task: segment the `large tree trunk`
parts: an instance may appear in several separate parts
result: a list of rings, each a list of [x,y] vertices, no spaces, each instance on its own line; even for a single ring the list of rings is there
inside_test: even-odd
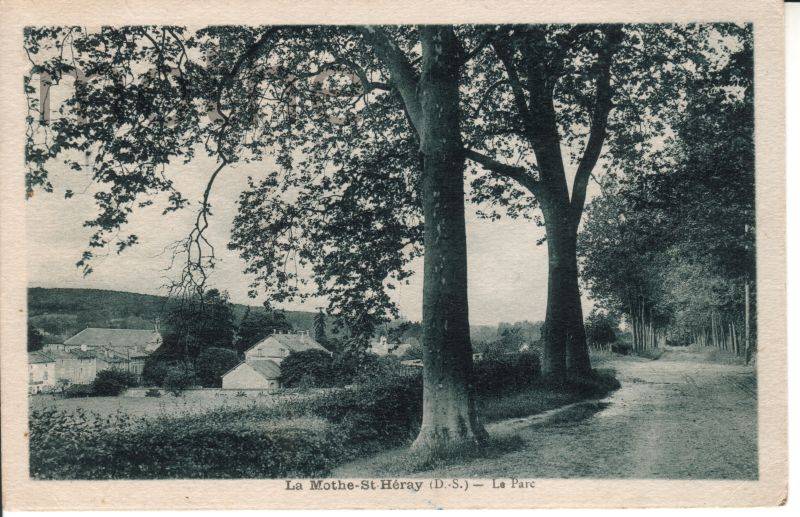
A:
[[[467,295],[467,270],[463,175],[465,160],[459,127],[459,105],[458,84],[460,64],[460,48],[451,29],[439,27],[423,27],[421,31],[423,59],[419,88],[422,125],[420,140],[424,162],[422,187],[423,209],[425,219],[424,234],[423,341],[424,383],[422,427],[412,448],[429,452],[471,444],[482,444],[488,436],[477,417],[473,380],[472,353],[469,332]]]
[[[563,380],[566,374],[577,376],[584,376],[591,373],[591,369],[584,327],[578,279],[576,248],[577,233],[567,219],[549,211],[545,215],[548,249],[548,296],[545,322],[543,330],[544,353],[543,362],[543,374],[557,381]]]

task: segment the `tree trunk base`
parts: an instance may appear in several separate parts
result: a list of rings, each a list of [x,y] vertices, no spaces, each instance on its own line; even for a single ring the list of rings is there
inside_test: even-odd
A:
[[[439,456],[458,451],[484,447],[488,444],[489,436],[481,424],[476,421],[471,422],[464,416],[459,416],[450,422],[433,425],[424,425],[421,429],[418,436],[412,444],[410,450],[415,453],[421,454],[430,457]]]
[[[578,365],[572,365],[568,366],[566,374],[566,378],[588,379],[592,378],[594,374],[592,369],[589,364],[582,364]]]

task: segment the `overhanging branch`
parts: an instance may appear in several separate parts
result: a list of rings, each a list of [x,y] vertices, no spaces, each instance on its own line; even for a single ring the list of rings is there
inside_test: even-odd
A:
[[[498,161],[493,158],[471,149],[465,149],[465,157],[479,164],[486,169],[496,174],[516,181],[531,192],[535,196],[539,194],[539,183],[534,177],[530,175],[526,168],[522,167],[509,165]]]
[[[422,126],[421,113],[421,107],[417,92],[418,77],[407,57],[387,33],[378,26],[356,26],[355,30],[370,44],[377,57],[389,70],[392,84],[397,88],[403,100],[410,119],[418,133],[421,133]]]

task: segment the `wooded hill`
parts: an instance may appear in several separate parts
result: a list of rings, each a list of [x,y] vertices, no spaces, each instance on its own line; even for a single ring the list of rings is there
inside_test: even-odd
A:
[[[30,324],[43,332],[48,342],[58,342],[68,338],[87,327],[108,328],[152,329],[158,317],[163,327],[166,316],[167,297],[154,295],[111,290],[68,288],[53,288],[33,287],[28,289],[28,317]],[[285,311],[286,319],[295,330],[313,330],[314,313],[302,311]],[[471,325],[472,339],[477,342],[490,342],[498,338],[500,329],[512,324],[501,324],[500,326],[484,325]],[[249,305],[243,304],[231,304],[238,324]],[[421,328],[418,324],[410,327],[404,334],[404,338],[413,337],[420,340]],[[261,308],[253,304],[250,308]],[[537,334],[533,339],[538,339],[538,323]]]
[[[166,316],[167,298],[163,296],[108,290],[68,288],[48,288],[34,287],[28,289],[28,317],[31,325],[46,333],[46,339],[65,339],[88,327],[109,328],[153,329],[157,318],[162,326]],[[302,311],[285,311],[286,319],[295,330],[309,330],[313,328],[314,313]],[[232,304],[237,323],[249,306],[241,304]]]

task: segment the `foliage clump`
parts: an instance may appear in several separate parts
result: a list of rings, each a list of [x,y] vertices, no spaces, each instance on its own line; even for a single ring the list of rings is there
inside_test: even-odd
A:
[[[111,369],[99,371],[91,385],[93,395],[98,396],[116,396],[129,387],[133,387],[139,384],[137,377],[131,373],[126,371]]]

